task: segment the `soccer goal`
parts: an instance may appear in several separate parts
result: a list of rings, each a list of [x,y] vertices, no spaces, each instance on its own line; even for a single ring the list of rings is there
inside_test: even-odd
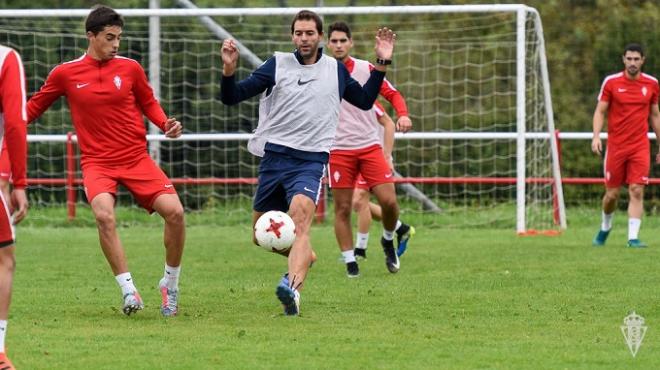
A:
[[[535,9],[522,5],[465,5],[457,6],[333,7],[311,8],[322,15],[326,26],[336,20],[344,20],[352,27],[355,46],[352,55],[372,60],[375,29],[386,25],[397,33],[394,61],[387,75],[407,100],[415,132],[397,135],[394,155],[396,170],[401,174],[399,196],[403,218],[426,226],[515,228],[520,234],[532,230],[559,230],[566,227],[558,151],[555,134],[541,18]],[[219,49],[222,38],[233,37],[242,44],[239,78],[243,78],[275,51],[291,51],[290,21],[299,8],[196,9],[189,1],[178,1],[182,9],[117,9],[126,19],[120,54],[137,60],[145,67],[166,111],[180,119],[186,129],[182,140],[165,140],[159,135],[150,135],[150,152],[175,183],[187,210],[212,222],[246,221],[251,208],[251,197],[255,189],[258,160],[247,152],[245,142],[257,124],[257,97],[234,107],[224,107],[218,100],[221,69]],[[86,50],[83,21],[89,9],[69,10],[0,10],[0,42],[20,50],[24,59],[29,91],[37,91],[53,66],[78,57]],[[40,208],[66,204],[85,207],[74,135],[67,144],[67,133],[72,131],[67,105],[61,100],[30,127],[29,173],[33,206]],[[135,207],[122,189],[119,198],[119,206]]]

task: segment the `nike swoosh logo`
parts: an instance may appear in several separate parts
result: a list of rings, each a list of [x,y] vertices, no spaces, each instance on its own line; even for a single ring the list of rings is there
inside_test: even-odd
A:
[[[166,188],[171,188],[174,186],[171,184],[167,184],[163,186]]]
[[[309,83],[316,80],[317,79],[311,79],[306,81],[302,81],[300,78],[297,82],[298,85],[301,86]]]
[[[391,178],[392,176],[391,172],[390,174],[386,174],[385,177],[386,178]]]
[[[315,191],[310,189],[306,187],[304,187],[304,190],[312,193],[316,193]]]
[[[620,88],[619,87],[618,92],[625,92],[628,90]]]
[[[75,85],[77,86],[75,87],[79,89],[84,87],[90,84],[88,83],[78,83]]]

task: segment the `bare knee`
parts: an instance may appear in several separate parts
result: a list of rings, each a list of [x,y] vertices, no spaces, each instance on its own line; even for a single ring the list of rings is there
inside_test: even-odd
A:
[[[607,203],[617,202],[619,197],[619,193],[618,189],[614,190],[612,190],[608,189],[605,193],[603,201]]]
[[[629,189],[629,197],[637,200],[641,200],[643,197],[643,192],[644,188],[641,186],[631,186]]]
[[[397,210],[398,208],[398,204],[395,196],[390,196],[392,197],[386,197],[382,199],[378,200],[380,205],[383,210]]]
[[[14,270],[15,272],[16,262],[14,253],[5,253],[3,252],[0,256],[0,265],[2,266],[2,270],[7,271],[13,274]]]
[[[345,219],[349,218],[352,210],[351,207],[351,203],[335,203],[335,214],[337,218]]]
[[[95,217],[97,225],[100,229],[104,230],[115,229],[116,225],[115,213],[111,210],[106,211],[106,210],[95,211]]]
[[[169,224],[182,225],[184,224],[185,214],[184,210],[181,204],[179,204],[171,208],[166,211],[163,215],[164,220]]]

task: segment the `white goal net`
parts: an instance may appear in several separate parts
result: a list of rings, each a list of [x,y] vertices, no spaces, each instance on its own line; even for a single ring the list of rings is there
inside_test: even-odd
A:
[[[454,6],[343,8],[319,8],[326,26],[335,20],[344,20],[352,27],[355,46],[353,56],[373,60],[373,39],[376,28],[387,25],[398,33],[394,61],[387,75],[406,98],[415,132],[398,136],[394,153],[396,169],[409,183],[398,189],[403,219],[429,226],[450,227],[496,227],[544,230],[565,227],[561,183],[554,144],[552,114],[540,18],[533,8],[513,6]],[[184,140],[162,141],[155,148],[161,166],[173,180],[191,217],[198,214],[210,222],[248,222],[255,184],[258,160],[247,152],[244,140],[257,124],[258,98],[227,108],[218,100],[221,71],[219,32],[228,32],[245,46],[237,77],[243,78],[275,51],[291,51],[290,22],[295,9],[162,9],[158,10],[136,9],[121,11],[126,21],[120,54],[138,60],[151,75],[160,77],[157,87],[164,110],[184,123]],[[30,92],[37,91],[54,65],[79,57],[87,48],[83,22],[87,11],[2,11],[0,16],[0,43],[19,49],[23,56]],[[66,203],[67,163],[64,135],[72,129],[68,108],[63,98],[28,128],[31,135],[29,170],[33,208],[60,209]],[[77,209],[87,209],[77,165],[73,175]],[[150,43],[149,14],[158,14],[159,30],[156,48]],[[118,199],[119,206],[136,208],[123,188]],[[50,217],[66,218],[66,212],[37,213]],[[194,134],[245,134],[239,136]]]

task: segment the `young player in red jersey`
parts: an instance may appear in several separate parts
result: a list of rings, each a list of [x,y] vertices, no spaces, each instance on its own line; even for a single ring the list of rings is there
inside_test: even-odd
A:
[[[117,55],[123,27],[123,18],[109,7],[98,6],[91,11],[86,20],[86,33],[89,44],[86,54],[75,60],[61,64],[52,70],[41,90],[28,101],[28,121],[36,120],[59,96],[66,96],[81,152],[81,165],[86,195],[96,219],[101,248],[121,288],[123,297],[123,312],[128,315],[145,307],[134,284],[116,228],[114,205],[118,183],[124,185],[132,194],[138,203],[149,212],[157,212],[164,220],[164,243],[166,251],[165,273],[159,284],[162,299],[161,312],[165,317],[177,314],[178,280],[185,236],[184,210],[172,183],[147,154],[146,135],[143,114],[170,138],[178,138],[182,132],[182,125],[174,118],[168,118],[154,96],[143,69],[137,61]]]
[[[10,198],[6,198],[5,194],[0,193],[0,369],[15,369],[5,353],[5,339],[15,263],[15,234],[14,225],[19,223],[27,214],[28,202],[25,190],[26,184],[27,151],[26,132],[25,81],[23,66],[20,57],[17,52],[10,48],[0,45],[0,147],[7,143],[5,150],[11,159],[7,170],[13,174],[13,189],[10,194]],[[12,208],[13,214],[9,213]]]
[[[629,217],[628,240],[627,246],[633,248],[643,248],[647,245],[640,241],[638,236],[643,212],[643,191],[648,182],[648,176],[650,168],[650,145],[647,135],[650,115],[651,126],[660,142],[660,113],[658,105],[660,90],[657,79],[640,71],[645,60],[643,48],[638,44],[630,44],[625,48],[623,56],[624,71],[606,77],[602,85],[593,119],[593,137],[591,146],[593,152],[600,155],[602,151],[600,135],[607,113],[608,131],[608,144],[604,162],[605,182],[606,191],[602,201],[602,221],[600,230],[591,242],[595,246],[604,246],[612,226],[612,218],[622,184],[628,184],[629,201],[628,212]],[[660,151],[656,156],[656,163],[660,163]]]
[[[373,111],[363,111],[346,102],[342,102],[334,145],[331,150],[328,171],[335,207],[335,234],[345,262],[348,276],[355,277],[359,275],[359,269],[356,261],[350,221],[354,189],[358,175],[362,175],[371,191],[377,198],[382,210],[383,235],[381,242],[385,255],[385,265],[392,274],[398,272],[400,265],[393,241],[397,225],[401,225],[400,221],[392,170],[383,155],[382,141],[382,133]],[[353,78],[361,83],[365,82],[374,66],[366,61],[354,58],[349,55],[352,45],[351,30],[345,22],[334,22],[328,29],[329,41],[328,46],[335,58],[343,62]],[[381,85],[380,93],[394,106],[398,116],[397,129],[404,132],[408,131],[412,126],[403,97],[386,79]],[[409,225],[399,227],[399,235],[404,235],[407,243]]]

